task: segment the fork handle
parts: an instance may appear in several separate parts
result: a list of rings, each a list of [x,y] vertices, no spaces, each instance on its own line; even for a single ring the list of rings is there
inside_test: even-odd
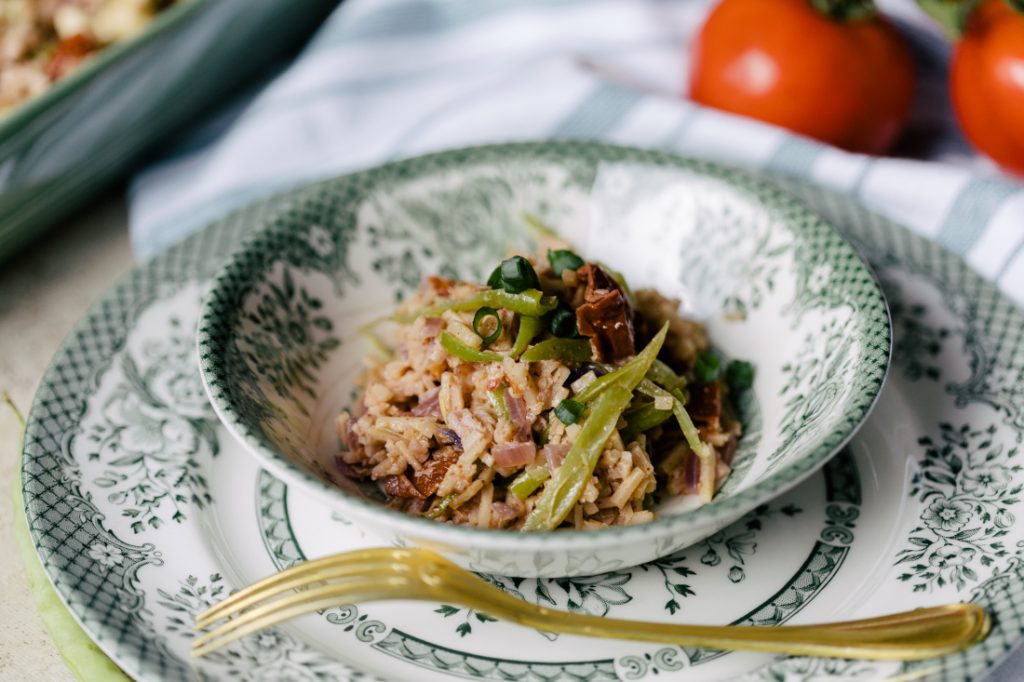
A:
[[[541,630],[586,636],[652,642],[727,650],[746,650],[794,655],[885,660],[915,660],[950,654],[982,640],[990,628],[990,620],[986,611],[976,604],[954,604],[899,613],[876,618],[816,625],[770,627],[756,626],[700,626],[624,620],[564,612],[524,602],[501,592],[482,580],[480,586],[464,580],[459,589],[468,604],[486,613]]]

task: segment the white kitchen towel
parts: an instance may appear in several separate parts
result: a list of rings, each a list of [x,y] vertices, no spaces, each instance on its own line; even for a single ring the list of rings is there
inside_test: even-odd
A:
[[[853,196],[871,208],[931,238],[960,255],[1019,302],[1024,304],[1024,187],[972,153],[956,129],[945,88],[945,65],[949,49],[939,32],[910,0],[883,0],[881,7],[900,24],[912,42],[920,82],[910,129],[893,158],[875,158],[847,153],[770,126],[698,106],[682,98],[687,74],[687,48],[712,3],[705,0],[345,0],[293,64],[263,86],[186,135],[174,151],[139,174],[132,185],[130,222],[134,249],[144,259],[236,206],[292,185],[420,153],[469,144],[556,137],[593,138],[624,144],[665,149],[696,157],[798,176]]]

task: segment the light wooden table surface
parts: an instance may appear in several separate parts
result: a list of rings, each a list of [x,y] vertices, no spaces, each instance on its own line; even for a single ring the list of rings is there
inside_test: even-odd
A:
[[[121,198],[108,198],[33,244],[7,264],[0,264],[0,393],[7,391],[19,409],[26,414],[43,373],[66,335],[89,308],[133,263],[128,244],[125,209]],[[22,427],[8,406],[0,404],[0,580],[3,614],[0,618],[0,681],[61,682],[74,679],[58,655],[34,608],[13,538],[13,510],[10,498]]]

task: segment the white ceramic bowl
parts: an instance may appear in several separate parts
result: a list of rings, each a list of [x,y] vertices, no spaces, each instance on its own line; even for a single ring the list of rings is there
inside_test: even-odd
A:
[[[817,471],[853,434],[872,407],[887,372],[891,334],[886,302],[871,272],[851,246],[828,225],[790,197],[739,172],[659,153],[581,142],[547,142],[455,150],[395,163],[313,185],[230,259],[204,302],[198,341],[203,380],[221,420],[270,472],[380,536],[382,543],[412,544],[436,549],[472,570],[515,576],[588,575],[639,564],[674,552],[711,534]],[[686,302],[689,313],[706,321],[713,344],[727,356],[748,359],[756,366],[756,382],[740,404],[745,431],[732,474],[712,503],[689,512],[670,501],[662,504],[653,523],[591,531],[536,533],[466,528],[409,516],[382,506],[329,468],[340,447],[333,427],[338,412],[350,403],[367,348],[355,331],[362,324],[388,312],[429,273],[480,281],[510,247],[526,248],[532,238],[522,213],[531,212],[557,228],[578,251],[622,271],[633,285],[653,286]]]

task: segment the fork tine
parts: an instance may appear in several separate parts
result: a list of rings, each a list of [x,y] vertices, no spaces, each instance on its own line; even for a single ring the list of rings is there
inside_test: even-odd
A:
[[[196,616],[196,626],[201,627],[224,616],[218,614],[235,610],[238,603],[248,599],[254,594],[270,589],[279,584],[317,571],[324,567],[342,564],[357,564],[363,561],[381,561],[406,562],[412,559],[413,552],[420,551],[401,548],[373,548],[337,555],[333,555],[302,563],[267,577],[237,592]]]
[[[193,644],[192,657],[200,657],[250,634],[304,614],[320,611],[342,603],[396,599],[429,599],[421,589],[422,585],[400,578],[384,578],[376,577],[359,581],[332,585],[298,593],[252,610],[219,626],[196,640]]]
[[[312,587],[319,583],[353,577],[394,574],[398,575],[412,571],[413,565],[411,561],[400,564],[390,560],[380,561],[365,560],[356,562],[348,561],[339,561],[332,564],[325,562],[319,571],[302,571],[268,583],[259,589],[247,590],[240,596],[233,594],[231,604],[220,603],[195,619],[195,629],[205,629],[218,620],[231,617],[262,602],[273,599],[292,590]]]

